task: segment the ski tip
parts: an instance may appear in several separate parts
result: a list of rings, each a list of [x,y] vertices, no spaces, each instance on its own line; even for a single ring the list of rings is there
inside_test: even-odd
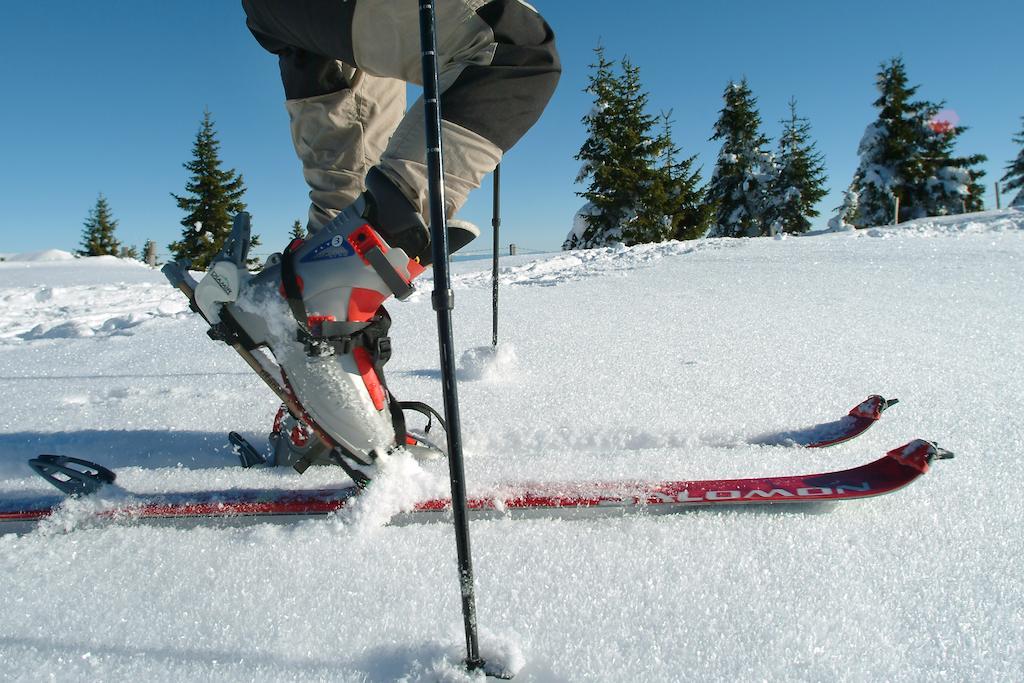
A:
[[[955,456],[950,450],[939,447],[936,443],[922,439],[917,439],[887,453],[887,455],[903,465],[917,470],[922,473],[927,473],[933,460],[951,459]]]
[[[886,409],[899,402],[899,399],[887,399],[880,395],[874,394],[869,397],[849,411],[850,416],[857,418],[872,420],[878,420]]]

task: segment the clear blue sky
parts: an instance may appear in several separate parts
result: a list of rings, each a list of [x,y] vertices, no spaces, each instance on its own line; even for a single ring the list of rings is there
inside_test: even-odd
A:
[[[707,179],[718,149],[709,139],[727,81],[746,76],[758,98],[766,133],[775,138],[789,98],[796,97],[827,160],[831,193],[821,204],[823,225],[856,167],[856,147],[865,126],[874,118],[874,75],[881,61],[902,54],[921,97],[946,101],[971,130],[961,137],[960,152],[989,155],[986,204],[994,208],[993,182],[1018,151],[1011,141],[1024,115],[1022,36],[1024,4],[1016,0],[975,3],[935,1],[929,3],[788,1],[678,2],[644,0],[534,1],[557,34],[564,67],[561,85],[543,119],[507,157],[503,169],[503,240],[531,250],[558,248],[580,203],[574,181],[578,164],[573,158],[585,136],[579,121],[591,104],[583,92],[594,47],[601,40],[611,58],[628,55],[639,67],[653,110],[674,110],[676,143],[688,154],[698,154]],[[261,50],[246,30],[240,4],[207,0],[55,2],[9,0],[0,11],[0,253],[77,247],[84,219],[101,191],[108,197],[117,219],[121,241],[138,245],[153,238],[162,250],[180,235],[180,214],[169,193],[182,191],[187,176],[183,168],[205,106],[214,114],[225,163],[243,173],[248,189],[246,200],[267,252],[284,245],[291,221],[305,216],[307,201],[299,165],[292,151],[275,58]],[[485,230],[479,249],[489,246],[490,187],[486,183],[462,213]]]

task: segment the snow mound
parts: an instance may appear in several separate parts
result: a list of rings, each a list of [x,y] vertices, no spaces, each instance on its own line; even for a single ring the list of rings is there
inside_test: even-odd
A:
[[[0,343],[9,342],[80,338],[98,336],[114,336],[131,334],[133,329],[154,319],[180,317],[188,314],[188,304],[177,291],[166,285],[154,284],[110,284],[63,287],[43,285],[0,289]]]
[[[71,261],[75,260],[76,256],[69,252],[56,249],[7,255],[3,259],[8,262],[30,263]]]
[[[466,381],[482,380],[487,381],[502,381],[510,379],[515,376],[517,361],[515,347],[510,344],[504,344],[496,349],[492,346],[479,347],[468,349],[462,354],[459,364],[459,379]]]
[[[365,540],[373,536],[375,531],[381,529],[397,514],[412,510],[418,501],[442,497],[446,494],[448,481],[439,475],[425,471],[419,466],[411,454],[404,452],[399,452],[378,460],[378,471],[372,483],[353,505],[342,512],[338,518],[342,525],[350,527],[357,537]]]
[[[891,226],[882,226],[865,230],[857,233],[871,237],[887,237],[903,234],[924,237],[956,236],[974,234],[1014,232],[1024,230],[1024,210],[1012,208],[951,216],[921,218]]]
[[[610,247],[574,250],[543,257],[522,265],[502,269],[499,276],[501,285],[550,287],[565,283],[613,274],[621,274],[653,265],[666,258],[692,254],[697,252],[723,249],[739,245],[741,241],[729,239],[702,239],[683,242],[675,241],[639,245],[627,247],[621,243]],[[491,286],[491,274],[488,270],[453,277],[453,285],[471,288]]]

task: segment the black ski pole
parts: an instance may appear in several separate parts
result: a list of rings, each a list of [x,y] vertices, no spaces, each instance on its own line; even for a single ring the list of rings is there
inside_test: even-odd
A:
[[[500,177],[501,165],[498,163],[493,174],[493,215],[492,219],[493,239],[492,299],[492,346],[496,348],[498,344],[498,308],[499,286],[499,234],[501,221],[500,216]]]
[[[419,7],[426,131],[426,158],[428,170],[430,218],[434,281],[432,303],[437,315],[438,332],[447,432],[452,502],[456,538],[460,589],[467,647],[466,667],[471,671],[482,669],[484,665],[479,653],[474,589],[458,401],[451,312],[454,307],[449,268],[448,238],[445,213],[442,148],[434,0],[417,0]]]

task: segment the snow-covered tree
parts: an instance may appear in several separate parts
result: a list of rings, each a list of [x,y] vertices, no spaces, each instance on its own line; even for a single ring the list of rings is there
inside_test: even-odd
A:
[[[901,58],[895,58],[881,66],[876,82],[880,95],[873,104],[879,109],[878,118],[867,127],[859,145],[860,163],[854,177],[853,185],[858,195],[858,213],[855,223],[859,228],[888,224],[893,221],[896,198],[900,199],[900,220],[915,217],[919,209],[914,202],[920,198],[915,190],[924,173],[921,167],[921,153],[927,134],[927,114],[931,108],[928,102],[912,100],[919,86],[909,86],[905,66]]]
[[[83,256],[119,255],[122,246],[115,236],[117,222],[114,218],[106,198],[100,193],[84,224],[81,247],[76,253]]]
[[[974,167],[986,159],[983,155],[953,157],[954,141],[966,128],[936,118],[942,104],[912,100],[919,86],[909,86],[905,65],[901,59],[895,58],[881,66],[877,82],[881,96],[873,104],[880,109],[878,119],[867,127],[859,148],[861,159],[852,184],[858,194],[859,209],[855,222],[859,228],[891,223],[895,216],[895,201],[899,200],[899,221],[934,215],[942,215],[979,210],[982,206],[983,187],[979,181],[984,172]]]
[[[817,151],[815,142],[810,138],[810,125],[807,119],[797,115],[795,98],[789,102],[790,117],[782,121],[783,128],[775,161],[775,174],[769,185],[766,220],[773,233],[798,233],[808,231],[811,226],[809,219],[820,215],[815,207],[819,200],[828,193],[824,185],[826,179],[823,155]]]
[[[588,183],[586,191],[577,193],[588,201],[577,215],[573,230],[563,245],[563,249],[599,247],[618,242],[634,243],[659,240],[664,228],[644,206],[645,198],[655,181],[654,162],[660,153],[660,138],[652,134],[657,119],[645,111],[648,98],[640,83],[639,69],[626,58],[620,61],[621,75],[614,70],[614,63],[606,59],[603,47],[595,48],[597,59],[585,90],[594,97],[594,107],[583,119],[589,135],[575,158],[582,163],[576,182]]]
[[[768,228],[765,222],[765,199],[767,187],[773,170],[771,156],[764,148],[769,141],[760,131],[761,121],[754,96],[744,78],[739,83],[731,82],[724,92],[725,104],[715,125],[712,140],[722,140],[722,145],[708,189],[708,199],[717,207],[714,222],[709,235],[722,237],[741,237],[767,234]]]
[[[829,230],[836,232],[855,229],[854,221],[858,211],[858,196],[856,191],[851,187],[843,191],[843,201],[841,205],[835,209],[836,213],[828,222],[828,226]]]
[[[974,168],[988,159],[985,155],[978,154],[965,157],[954,156],[955,141],[967,128],[937,118],[942,104],[932,105],[922,153],[922,165],[925,175],[919,203],[921,216],[951,215],[982,210],[984,189],[980,180],[985,174],[985,170]]]
[[[242,200],[245,190],[242,176],[233,169],[222,170],[219,155],[219,144],[210,112],[206,110],[191,151],[194,157],[183,165],[192,174],[186,184],[186,196],[172,195],[180,209],[187,213],[180,223],[184,228],[181,240],[168,245],[175,258],[190,258],[194,269],[205,269],[221,248],[230,231],[234,214],[244,210],[245,206]],[[253,235],[252,246],[258,245],[258,238]]]
[[[1010,192],[1016,189],[1021,190],[1011,202],[1011,206],[1024,208],[1024,125],[1022,125],[1021,132],[1011,139],[1022,147],[1016,159],[1007,166],[1005,175],[1001,179],[1004,192]],[[1024,117],[1022,117],[1022,124],[1024,124]]]

